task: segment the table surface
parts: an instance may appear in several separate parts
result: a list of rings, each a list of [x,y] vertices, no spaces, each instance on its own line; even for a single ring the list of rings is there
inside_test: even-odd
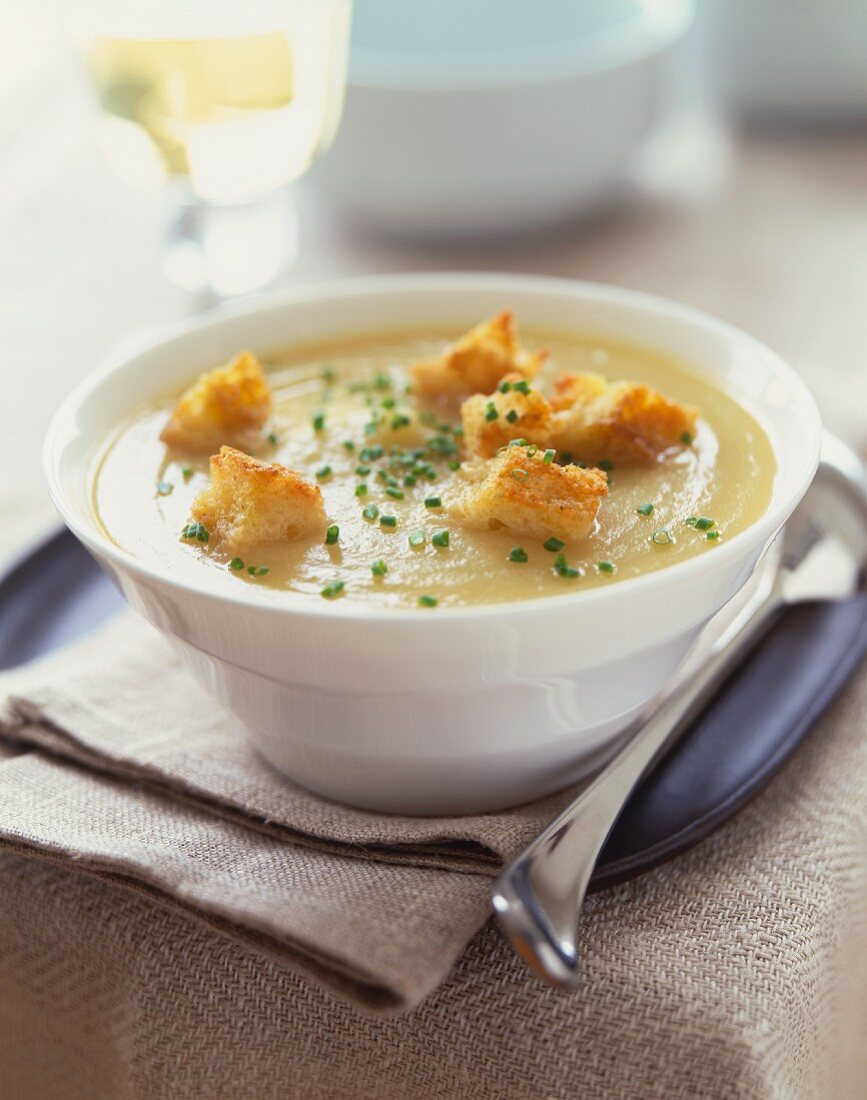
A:
[[[301,218],[300,256],[286,283],[364,272],[435,269],[527,271],[610,282],[669,296],[705,309],[747,329],[786,356],[811,384],[828,426],[867,452],[867,371],[862,363],[867,333],[867,134],[728,137],[711,124],[691,119],[670,136],[667,156],[647,165],[642,188],[624,208],[549,238],[498,247],[432,251],[401,247],[346,230],[319,204],[312,187],[299,187]],[[149,326],[182,316],[198,307],[194,297],[166,284],[160,266],[163,196],[131,189],[113,178],[92,143],[89,106],[61,30],[42,6],[0,0],[0,33],[17,46],[0,76],[0,156],[4,160],[0,207],[4,246],[0,251],[0,335],[6,363],[6,400],[0,402],[0,496],[5,506],[0,532],[0,561],[55,521],[38,464],[42,435],[57,402],[112,346]],[[691,126],[692,145],[683,143],[686,125]]]

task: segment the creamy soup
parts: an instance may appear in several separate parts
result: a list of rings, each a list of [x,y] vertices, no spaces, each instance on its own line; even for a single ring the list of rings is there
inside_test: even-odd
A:
[[[205,569],[214,587],[228,592],[246,584],[270,590],[277,601],[337,599],[384,607],[454,607],[561,595],[612,584],[715,551],[726,540],[753,524],[769,506],[776,465],[769,440],[753,416],[722,388],[665,355],[610,339],[528,330],[525,344],[550,348],[551,358],[533,384],[544,390],[560,370],[586,371],[645,382],[673,399],[698,406],[702,413],[691,443],[651,465],[608,469],[609,490],[588,537],[561,546],[507,531],[464,528],[445,512],[460,460],[459,413],[419,408],[407,392],[410,364],[441,349],[442,334],[387,334],[262,356],[275,400],[274,416],[252,452],[259,459],[284,465],[320,485],[329,521],[340,533],[245,549],[242,559],[233,547],[181,538],[196,494],[209,483],[208,457],[171,450],[158,439],[177,394],[135,411],[107,444],[92,489],[95,512],[106,533],[118,546],[180,578],[200,578]]]

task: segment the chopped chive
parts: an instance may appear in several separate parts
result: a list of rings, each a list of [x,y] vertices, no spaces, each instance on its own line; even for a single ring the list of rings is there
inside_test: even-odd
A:
[[[396,399],[392,396],[389,395],[381,399],[380,403],[381,407],[387,409],[391,409],[395,407],[396,403]]]
[[[531,388],[529,382],[525,379],[520,380],[520,381],[512,383],[511,387],[513,391],[518,392],[525,395],[529,394]]]
[[[600,572],[611,574],[616,570],[614,564],[606,560],[597,562],[597,567]]]
[[[390,498],[397,500],[401,500],[405,499],[405,493],[400,489],[390,485],[386,487],[385,492]]]
[[[526,563],[528,560],[527,552],[521,547],[515,547],[510,550],[508,557],[508,561],[519,563]]]
[[[383,559],[378,559],[372,563],[371,568],[372,575],[380,577],[383,576],[388,572],[388,567],[386,563]]]
[[[380,515],[380,526],[384,528],[395,528],[397,525],[397,518],[392,515]]]
[[[431,539],[432,545],[439,547],[449,547],[449,530],[443,530],[434,534]]]
[[[239,557],[234,557],[229,564],[229,569],[236,571],[240,571],[244,569],[245,565],[244,561]]]
[[[397,430],[409,426],[411,423],[411,418],[404,414],[399,414],[394,416],[391,422],[391,426],[392,430]]]
[[[350,440],[344,440],[342,446],[343,444],[344,449],[350,452],[354,451],[355,447],[354,441]]]
[[[499,413],[493,401],[488,401],[485,416],[486,421],[491,422],[499,418]]]
[[[412,487],[416,485],[417,479],[414,475],[406,475],[403,480],[403,485],[406,487]]]
[[[425,530],[419,528],[418,530],[411,532],[408,538],[409,544],[412,547],[416,548],[424,545],[426,540]]]
[[[544,542],[543,545],[544,549],[551,552],[557,552],[562,550],[565,544],[563,541],[555,537],[551,537]]]
[[[181,539],[193,539],[201,543],[208,543],[210,532],[200,523],[190,523],[183,528],[181,534]]]
[[[332,473],[332,469],[330,465],[325,465],[316,471],[316,475],[315,475],[318,480],[323,480],[329,477]]]
[[[339,538],[339,525],[330,525],[326,532],[325,545],[333,545],[337,543]]]
[[[511,475],[517,480],[522,481],[526,481],[529,475],[528,475],[527,471],[521,468],[515,468],[511,471]]]
[[[460,462],[457,460],[451,460],[448,464],[448,468],[453,471],[457,470],[460,466]]]
[[[658,545],[670,545],[675,541],[672,537],[669,531],[665,528],[660,528],[653,532],[651,538],[654,543]]]
[[[376,519],[379,513],[378,507],[374,502],[364,507],[361,515],[367,520],[372,520]]]
[[[652,515],[655,507],[654,503],[649,502],[639,505],[636,509],[636,513],[642,516],[648,516]]]
[[[418,605],[422,607],[429,608],[437,607],[438,600],[436,597],[426,594],[424,594],[418,597]]]
[[[193,467],[186,465],[181,468],[181,472],[183,477],[186,482],[193,476],[194,472]]]
[[[442,505],[441,498],[438,496],[433,496],[425,499],[424,504],[426,508],[440,508]]]
[[[322,589],[320,594],[323,598],[331,600],[337,598],[345,589],[345,582],[341,580],[338,580]]]
[[[554,566],[554,570],[560,577],[573,578],[579,576],[579,570],[569,566],[565,556],[562,552],[557,554]]]
[[[356,497],[362,497],[368,494],[368,487],[365,483],[361,483],[356,485],[355,492]]]
[[[390,389],[392,384],[390,378],[383,372],[378,372],[373,381],[373,387],[379,390]]]
[[[276,445],[278,442],[278,437],[275,432],[272,431],[267,437],[268,442],[272,445]]]
[[[680,437],[680,442],[687,446],[691,445],[693,438],[690,432],[683,432]]]
[[[544,452],[543,459],[543,463],[550,465],[553,461],[556,452],[553,448],[549,448]]]
[[[694,525],[696,529],[706,532],[715,526],[715,521],[709,517],[701,516],[696,519],[696,521]]]
[[[516,410],[512,409],[506,415],[506,419],[511,423],[515,423],[519,419],[519,415]]]
[[[610,460],[604,459],[597,463],[597,467],[603,471],[607,473],[613,472],[615,467],[613,463]]]
[[[706,540],[713,541],[721,539],[721,533],[718,531],[708,531],[706,534]]]
[[[498,388],[500,393],[505,394],[509,392],[512,388],[512,384],[508,381],[504,381],[500,383]]]
[[[507,446],[511,447],[512,446],[524,447],[527,446],[527,440],[523,438],[515,438],[517,439],[510,440]]]
[[[336,378],[336,373],[331,369],[326,368],[322,373],[321,378],[326,385],[332,384]]]
[[[166,496],[172,493],[174,487],[171,482],[163,481],[157,482],[156,491],[159,496]]]
[[[364,477],[368,476],[371,471],[371,467],[364,465],[358,465],[355,470],[356,475],[360,477]]]
[[[325,416],[324,412],[317,412],[312,418],[312,423],[314,431],[317,432],[324,430],[325,424]]]
[[[262,576],[266,575],[271,571],[267,566],[258,566],[254,565],[247,568],[247,572],[252,576]]]

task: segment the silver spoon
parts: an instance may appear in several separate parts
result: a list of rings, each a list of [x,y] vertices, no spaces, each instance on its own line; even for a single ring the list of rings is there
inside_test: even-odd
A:
[[[557,987],[573,989],[581,985],[576,939],[578,922],[591,874],[606,839],[635,786],[665,750],[672,745],[727,676],[757,642],[784,607],[807,601],[842,600],[857,591],[860,575],[867,559],[867,493],[861,461],[838,440],[825,436],[822,463],[812,487],[772,549],[765,556],[745,592],[722,611],[701,636],[670,687],[651,703],[627,744],[558,817],[495,880],[492,901],[505,935],[528,966],[542,979]]]

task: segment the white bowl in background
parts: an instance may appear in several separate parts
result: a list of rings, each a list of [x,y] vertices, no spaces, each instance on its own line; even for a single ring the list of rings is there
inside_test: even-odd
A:
[[[569,0],[444,0],[416,5],[403,0],[360,0],[355,9],[348,92],[343,121],[332,148],[311,175],[341,214],[387,232],[413,238],[480,237],[546,228],[609,202],[626,177],[632,160],[662,114],[668,55],[692,22],[692,0],[604,0],[588,5]]]
[[[516,804],[561,787],[579,776],[669,678],[706,621],[746,582],[761,552],[804,494],[817,465],[821,429],[815,404],[800,377],[768,348],[720,321],[666,301],[616,288],[534,277],[481,275],[399,276],[346,280],[204,314],[163,332],[145,347],[109,362],[80,384],[56,413],[45,443],[45,465],[51,493],[66,523],[115,580],[131,605],[169,638],[198,681],[236,714],[259,749],[277,768],[315,792],[373,810],[412,813],[464,813]],[[462,609],[392,610],[300,598],[239,584],[235,593],[214,592],[204,569],[199,582],[183,581],[115,546],[95,522],[89,490],[99,449],[115,424],[138,404],[189,382],[191,378],[247,345],[264,353],[297,343],[414,326],[468,326],[508,304],[528,327],[595,332],[657,348],[698,366],[737,394],[767,428],[779,466],[769,509],[754,525],[703,555],[642,577],[563,596]]]

